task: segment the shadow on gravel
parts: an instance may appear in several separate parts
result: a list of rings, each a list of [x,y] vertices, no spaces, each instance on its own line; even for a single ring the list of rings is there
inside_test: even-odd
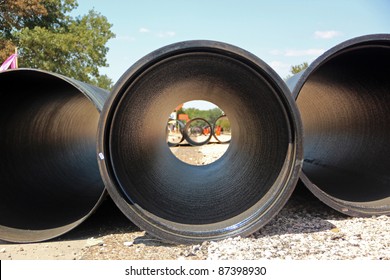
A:
[[[303,185],[299,185],[286,205],[275,218],[271,220],[268,224],[257,232],[247,238],[260,238],[266,236],[271,236],[289,234],[295,234],[312,233],[326,231],[336,228],[336,226],[327,220],[344,220],[349,218],[349,217],[338,212],[325,205],[307,190]],[[150,246],[158,247],[163,246],[165,247],[176,246],[159,240],[145,233],[143,236],[138,237],[134,240],[134,244],[142,244],[149,247]]]
[[[176,247],[179,245],[165,242],[154,237],[146,233],[142,236],[138,237],[134,239],[134,243],[135,245],[140,244],[142,244],[146,246],[161,247]]]
[[[93,215],[90,216],[86,221],[76,228],[68,233],[51,241],[62,241],[77,240],[91,238],[99,238],[100,236],[112,234],[128,233],[140,231],[141,230],[137,227],[123,215],[123,214],[116,206],[109,196],[100,206]]]
[[[263,236],[269,236],[287,234],[291,234],[310,233],[330,230],[336,227],[327,220],[343,220],[348,218],[348,217],[332,209],[321,202],[302,185],[298,185],[296,190],[286,205],[277,216],[272,219],[268,224],[250,237],[259,238]],[[107,198],[92,216],[78,227],[63,236],[50,240],[51,242],[60,241],[80,240],[91,238],[98,238],[105,235],[138,232],[142,231],[125,217],[108,196]],[[142,236],[138,237],[134,240],[134,244],[143,244],[146,246],[163,246],[167,247],[175,245],[161,241],[146,233]],[[7,244],[7,242],[0,241],[0,244]]]
[[[344,220],[349,218],[349,217],[340,213],[324,204],[309,191],[300,183],[299,183],[293,194],[283,209],[279,212],[275,218],[271,220],[268,224],[256,233],[252,235],[252,237],[259,238],[263,236],[269,236],[287,234],[296,234],[320,232],[330,230],[336,227],[336,226],[327,220]]]
[[[38,243],[52,242],[69,241],[73,241],[86,239],[91,238],[99,238],[99,236],[107,235],[111,234],[128,233],[133,232],[140,231],[140,229],[127,219],[117,207],[109,196],[107,196],[106,200],[100,205],[94,214],[90,216],[87,220],[77,227],[69,232],[59,237]],[[0,240],[0,244],[14,244],[10,242]]]

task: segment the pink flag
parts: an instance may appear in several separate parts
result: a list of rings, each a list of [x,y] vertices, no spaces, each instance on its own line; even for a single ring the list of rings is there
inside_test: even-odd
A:
[[[17,68],[17,54],[13,54],[9,57],[8,57],[0,67],[0,72],[9,69],[13,69]]]

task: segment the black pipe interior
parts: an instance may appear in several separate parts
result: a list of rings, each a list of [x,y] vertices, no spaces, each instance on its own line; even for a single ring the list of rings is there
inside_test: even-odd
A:
[[[0,74],[0,85],[8,85],[8,90],[2,90],[0,108],[0,224],[0,239],[10,239],[25,241],[43,240],[64,232],[86,216],[93,208],[104,191],[99,172],[96,156],[96,135],[99,113],[91,101],[73,86],[58,77],[35,71],[11,71]]]
[[[336,199],[356,205],[388,211],[390,207],[390,80],[390,46],[376,44],[352,47],[335,54],[320,65],[308,78],[302,88],[297,99],[297,103],[300,110],[304,127],[305,142],[303,171],[310,181],[321,190]]]
[[[257,207],[252,207],[263,199],[267,201],[271,188],[284,188],[282,183],[276,181],[286,175],[285,171],[293,160],[288,150],[293,140],[294,128],[281,97],[280,89],[269,83],[265,76],[237,60],[219,54],[203,52],[195,52],[173,56],[151,66],[123,90],[124,94],[117,106],[111,123],[109,141],[110,161],[120,193],[127,199],[128,205],[144,217],[172,232],[190,231],[194,237],[201,231],[207,232],[213,230],[223,232],[232,231],[262,207],[267,208],[266,203]],[[170,151],[165,136],[166,120],[171,112],[177,105],[191,100],[203,100],[211,102],[223,109],[232,125],[233,134],[229,148],[221,158],[207,166],[193,166],[180,161]],[[277,196],[278,191],[274,189],[272,195]],[[125,213],[127,207],[122,207]]]

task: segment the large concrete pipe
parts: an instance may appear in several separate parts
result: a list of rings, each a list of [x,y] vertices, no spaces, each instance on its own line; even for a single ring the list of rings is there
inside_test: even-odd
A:
[[[212,136],[212,126],[206,119],[198,117],[190,120],[186,123],[184,130],[184,137],[187,142],[191,145],[196,146],[201,146],[207,144],[210,140]],[[208,129],[206,133],[205,134],[205,129]]]
[[[257,57],[237,47],[215,41],[186,41],[163,47],[142,58],[125,72],[115,86],[103,109],[99,124],[98,149],[100,158],[99,165],[108,191],[116,204],[131,221],[154,236],[175,243],[200,242],[204,240],[213,240],[252,233],[267,223],[284,205],[295,187],[301,167],[302,159],[301,122],[295,103],[286,85],[274,71]],[[171,153],[166,142],[166,123],[171,112],[177,105],[191,100],[204,100],[214,103],[226,113],[231,123],[233,134],[229,148],[221,158],[209,165],[195,166],[182,162]]]
[[[96,138],[99,114],[108,95],[106,91],[60,75],[43,71],[30,69],[19,69],[0,73],[1,94],[0,119],[0,239],[13,242],[33,242],[47,240],[69,231],[85,220],[99,204],[105,193],[105,188],[100,176],[96,152]]]
[[[304,157],[303,172],[301,176],[303,182],[317,197],[330,206],[339,211],[354,216],[366,216],[386,214],[390,214],[390,56],[390,35],[375,34],[352,39],[336,46],[325,53],[313,62],[308,69],[287,82],[296,98],[304,126]]]

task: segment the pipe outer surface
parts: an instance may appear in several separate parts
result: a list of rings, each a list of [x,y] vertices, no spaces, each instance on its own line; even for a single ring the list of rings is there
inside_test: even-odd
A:
[[[99,164],[102,176],[110,195],[121,211],[134,223],[152,235],[172,243],[191,243],[250,234],[262,227],[279,212],[290,196],[297,182],[302,162],[302,130],[299,113],[291,94],[285,84],[271,68],[258,58],[244,50],[221,42],[199,40],[175,43],[157,50],[145,56],[127,70],[116,84],[102,111],[99,124],[98,148],[100,159]],[[234,132],[228,149],[222,157],[209,165],[195,166],[183,162],[175,157],[170,150],[165,139],[166,124],[170,114],[177,105],[191,100],[204,100],[214,103],[228,115]]]
[[[80,224],[93,213],[105,196],[105,187],[101,179],[97,161],[96,146],[96,136],[100,111],[108,95],[107,91],[61,75],[35,69],[17,69],[0,72],[0,84],[4,85],[0,93],[1,102],[0,107],[0,153],[1,157],[0,170],[0,240],[22,243],[44,241],[62,235]]]
[[[371,34],[348,40],[332,48],[316,59],[307,69],[293,77],[287,83],[296,99],[302,118],[304,130],[304,161],[301,179],[306,186],[312,193],[329,206],[347,215],[356,216],[390,215],[390,81],[389,77],[390,61],[390,34]]]

